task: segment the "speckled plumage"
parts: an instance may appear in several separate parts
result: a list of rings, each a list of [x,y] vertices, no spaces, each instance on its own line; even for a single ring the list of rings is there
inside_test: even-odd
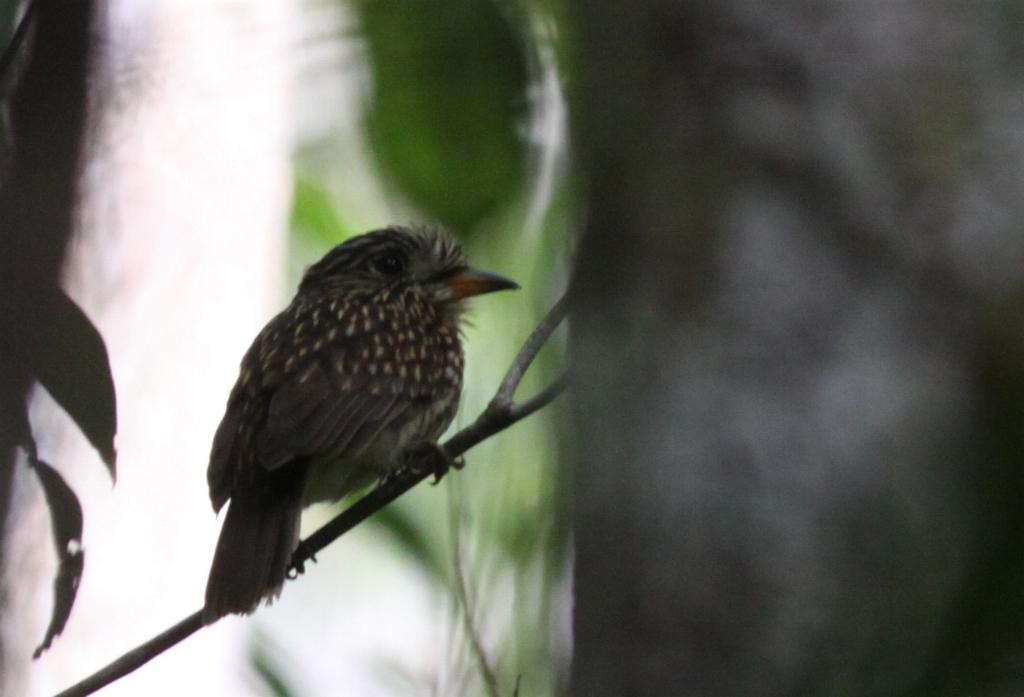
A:
[[[371,483],[399,465],[402,454],[423,441],[435,442],[454,417],[462,384],[463,356],[458,329],[464,297],[515,286],[510,281],[468,269],[460,247],[444,234],[426,229],[390,228],[362,235],[336,247],[307,271],[294,300],[261,331],[244,357],[222,421],[215,435],[208,472],[211,501],[216,511],[231,500],[208,581],[205,615],[208,622],[226,613],[246,613],[279,591],[297,538],[301,507],[317,501],[334,500]],[[403,260],[400,274],[390,270],[389,255]]]

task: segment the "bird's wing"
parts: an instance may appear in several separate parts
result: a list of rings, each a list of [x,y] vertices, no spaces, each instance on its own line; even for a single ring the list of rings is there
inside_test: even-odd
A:
[[[236,446],[240,426],[242,422],[243,410],[239,400],[240,387],[236,385],[231,394],[225,414],[218,427],[214,437],[207,474],[211,502],[215,511],[219,511],[230,496],[234,482],[236,466]]]
[[[409,345],[400,355],[396,349],[390,362],[382,360],[375,344],[364,337],[347,337],[327,351],[302,356],[301,349],[289,351],[278,350],[278,335],[292,332],[286,311],[269,323],[253,343],[242,363],[242,371],[228,401],[227,410],[215,435],[208,472],[211,502],[216,510],[239,491],[273,487],[269,474],[282,474],[314,459],[348,459],[360,456],[388,426],[412,418],[417,406],[427,405],[445,391],[458,392],[458,385],[441,379],[442,369],[438,357],[427,361]]]
[[[276,469],[299,457],[351,458],[360,455],[386,426],[396,420],[409,406],[411,400],[403,380],[386,381],[363,374],[342,376],[333,374],[319,362],[314,362],[278,386],[270,400],[266,421],[256,440],[257,459],[268,470]]]

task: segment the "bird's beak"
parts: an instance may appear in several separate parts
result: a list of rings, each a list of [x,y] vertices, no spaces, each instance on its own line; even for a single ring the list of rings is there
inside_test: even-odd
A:
[[[512,280],[499,275],[470,268],[465,268],[445,278],[443,283],[451,293],[451,299],[456,300],[507,289],[517,289],[521,287]]]

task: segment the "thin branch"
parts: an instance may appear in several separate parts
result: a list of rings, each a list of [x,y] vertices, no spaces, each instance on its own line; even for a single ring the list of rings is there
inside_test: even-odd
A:
[[[464,454],[467,450],[539,410],[556,399],[567,387],[566,376],[562,376],[535,396],[517,405],[513,400],[515,391],[539,351],[565,316],[565,298],[556,303],[528,338],[518,353],[492,401],[474,422],[457,433],[439,447],[452,461]],[[425,461],[400,472],[384,481],[368,494],[302,541],[293,556],[291,570],[301,572],[304,564],[336,539],[362,522],[436,471]],[[163,632],[126,653],[100,670],[60,693],[55,697],[84,697],[123,677],[204,627],[201,609]]]
[[[202,610],[199,610],[151,639],[126,653],[102,669],[60,693],[55,697],[79,697],[91,694],[142,666],[157,655],[180,642],[203,627]]]
[[[513,423],[531,415],[548,404],[560,395],[569,386],[569,375],[567,370],[541,391],[532,397],[520,403],[514,403],[508,408],[507,418]]]
[[[516,391],[525,373],[551,335],[564,318],[567,311],[567,299],[563,296],[552,307],[524,343],[502,381],[495,396],[488,408],[499,408],[511,405]]]

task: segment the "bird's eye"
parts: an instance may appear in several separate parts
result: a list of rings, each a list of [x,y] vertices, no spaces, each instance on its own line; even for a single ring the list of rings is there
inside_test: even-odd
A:
[[[394,252],[387,252],[373,260],[373,268],[380,273],[389,276],[395,276],[403,272],[405,268],[405,260],[403,256]]]

